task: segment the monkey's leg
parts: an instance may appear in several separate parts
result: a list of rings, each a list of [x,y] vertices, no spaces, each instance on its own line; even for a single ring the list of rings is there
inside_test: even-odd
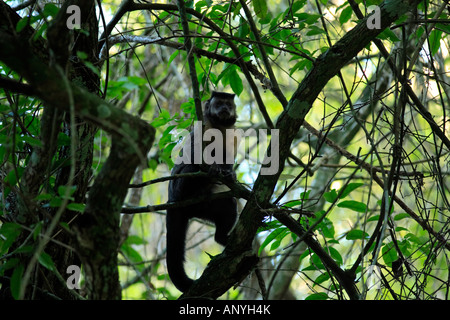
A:
[[[215,241],[224,246],[226,245],[228,240],[229,234],[234,226],[237,219],[237,208],[236,199],[232,198],[222,199],[212,207],[215,207],[214,220],[216,226]]]

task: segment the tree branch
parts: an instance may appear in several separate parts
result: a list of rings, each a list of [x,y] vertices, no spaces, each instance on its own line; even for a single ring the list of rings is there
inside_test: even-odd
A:
[[[191,80],[192,85],[193,97],[198,121],[203,121],[203,115],[200,96],[199,90],[199,86],[196,69],[194,55],[193,57],[192,47],[193,49],[192,42],[190,36],[189,25],[187,19],[186,9],[185,5],[184,0],[177,0],[177,4],[179,11],[180,15],[180,19],[183,30],[184,36],[184,44],[186,49],[189,68],[189,72]]]
[[[21,83],[12,79],[4,77],[0,77],[0,87],[6,90],[12,91],[12,92],[24,94],[30,96],[34,95],[34,91],[31,86],[27,84]]]

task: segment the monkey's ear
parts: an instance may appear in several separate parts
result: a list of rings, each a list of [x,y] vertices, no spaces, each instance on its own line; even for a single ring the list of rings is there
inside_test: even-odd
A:
[[[205,101],[204,105],[204,109],[207,110],[209,109],[211,100],[212,100],[213,96],[211,96],[211,98]]]
[[[220,93],[221,92],[213,91],[212,92],[211,96],[209,100],[212,100],[212,98],[217,97]]]

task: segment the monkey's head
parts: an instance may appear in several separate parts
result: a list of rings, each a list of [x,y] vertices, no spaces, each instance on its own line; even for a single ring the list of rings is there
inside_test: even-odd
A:
[[[212,127],[217,128],[231,128],[235,123],[237,118],[236,111],[236,107],[234,101],[235,94],[220,92],[213,91],[210,99],[206,101],[205,105],[204,116],[206,121],[210,123]]]

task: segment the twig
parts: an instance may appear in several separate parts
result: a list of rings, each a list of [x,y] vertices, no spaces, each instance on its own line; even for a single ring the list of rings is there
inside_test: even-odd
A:
[[[244,11],[248,21],[251,29],[255,37],[259,50],[261,53],[265,67],[270,79],[270,89],[280,102],[285,109],[288,103],[286,98],[281,91],[278,84],[277,80],[271,67],[270,62],[265,49],[262,43],[260,36],[253,19],[251,13],[246,4],[246,0],[240,0],[240,3]]]
[[[150,205],[139,207],[126,207],[122,208],[121,213],[124,214],[133,214],[151,212],[170,209],[175,208],[179,208],[188,206],[196,204],[207,201],[218,199],[229,198],[234,196],[234,191],[228,191],[226,192],[218,193],[206,196],[200,197],[191,198],[187,200],[174,202],[168,202],[164,204],[156,205]]]
[[[189,68],[189,73],[191,78],[193,94],[197,118],[198,121],[203,121],[203,116],[200,96],[199,89],[199,85],[195,65],[195,60],[192,54],[192,44],[191,39],[189,36],[189,28],[184,0],[177,0],[177,5],[179,9],[180,17],[184,35],[184,44],[186,48]]]
[[[191,178],[208,177],[208,173],[199,171],[200,172],[184,173],[153,179],[142,183],[136,184],[131,184],[130,183],[129,188],[140,188],[153,184],[172,180],[180,178]]]

